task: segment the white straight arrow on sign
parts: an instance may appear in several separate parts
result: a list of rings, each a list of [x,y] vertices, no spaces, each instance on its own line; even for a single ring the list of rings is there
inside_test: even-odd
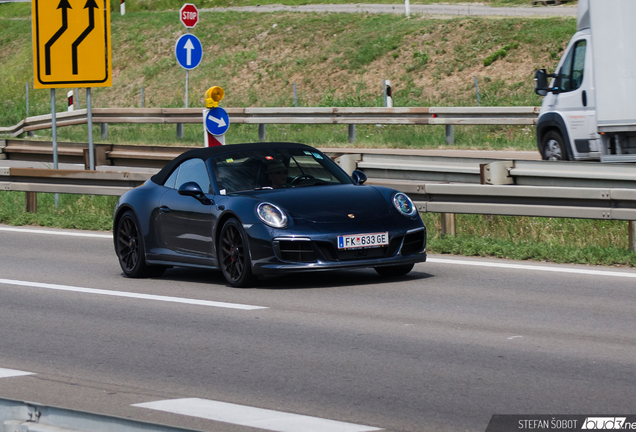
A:
[[[218,125],[219,128],[226,126],[226,124],[227,124],[223,118],[219,119],[216,118],[211,115],[209,115],[209,119]]]
[[[191,59],[192,55],[191,55],[193,48],[194,50],[194,46],[192,43],[191,39],[188,39],[185,45],[184,44],[184,49],[187,50],[187,55],[186,62],[187,66],[190,66],[192,63]]]

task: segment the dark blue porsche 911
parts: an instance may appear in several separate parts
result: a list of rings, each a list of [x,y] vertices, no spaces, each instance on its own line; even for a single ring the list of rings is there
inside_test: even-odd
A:
[[[195,149],[178,156],[143,185],[127,192],[119,199],[114,215],[114,245],[123,273],[129,277],[159,276],[169,266],[189,266],[220,269],[229,284],[238,287],[250,286],[257,277],[291,272],[349,268],[372,267],[382,276],[397,276],[409,273],[415,263],[426,261],[426,229],[413,203],[406,194],[386,187],[363,185],[367,177],[359,170],[350,176],[328,157],[313,147],[289,143],[233,144],[232,145]]]

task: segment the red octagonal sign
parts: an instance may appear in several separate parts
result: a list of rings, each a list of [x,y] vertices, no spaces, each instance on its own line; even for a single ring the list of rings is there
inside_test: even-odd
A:
[[[194,28],[198,21],[198,10],[194,4],[184,4],[180,10],[180,19],[186,28]]]

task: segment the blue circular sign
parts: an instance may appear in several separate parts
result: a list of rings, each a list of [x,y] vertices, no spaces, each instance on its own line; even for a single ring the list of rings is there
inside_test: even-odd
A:
[[[229,117],[227,113],[224,109],[220,107],[216,107],[209,110],[206,116],[205,120],[205,124],[207,131],[211,134],[215,136],[219,136],[225,134],[228,129],[230,125]]]
[[[196,36],[189,34],[185,34],[178,39],[175,48],[175,53],[178,63],[184,68],[188,70],[196,68],[200,63],[202,59],[202,45],[200,41]]]

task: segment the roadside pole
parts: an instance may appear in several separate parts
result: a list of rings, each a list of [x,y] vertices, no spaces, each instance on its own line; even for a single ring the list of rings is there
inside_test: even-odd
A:
[[[55,88],[51,88],[50,92],[51,104],[51,110],[52,132],[53,161],[53,168],[58,170],[58,159],[57,136],[56,111],[55,96]],[[59,194],[57,193],[54,195],[55,199],[55,209],[59,208]]]
[[[92,106],[91,88],[89,86],[86,90],[87,117],[88,134],[89,154],[89,170],[95,170],[94,148],[93,139]]]

